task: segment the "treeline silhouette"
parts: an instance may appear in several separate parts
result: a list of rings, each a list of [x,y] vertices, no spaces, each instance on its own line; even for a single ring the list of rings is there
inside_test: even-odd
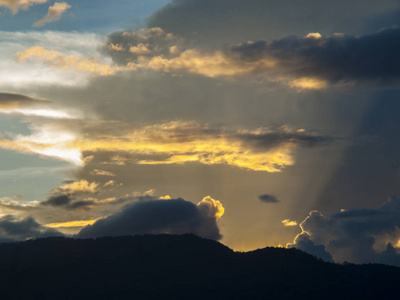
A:
[[[192,235],[145,235],[91,239],[48,238],[31,240],[24,242],[0,244],[0,299],[38,299],[42,300],[71,299],[245,299],[398,299],[400,290],[400,268],[382,265],[372,265],[334,264],[325,262],[297,249],[267,248],[244,253],[236,252],[217,242]]]

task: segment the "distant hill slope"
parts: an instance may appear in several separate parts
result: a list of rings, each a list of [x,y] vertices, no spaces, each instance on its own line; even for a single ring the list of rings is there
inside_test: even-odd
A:
[[[400,268],[381,265],[340,265],[327,263],[296,249],[267,248],[245,253],[238,253],[217,242],[200,238],[193,235],[145,235],[140,236],[91,239],[85,240],[61,238],[38,239],[24,242],[8,244],[0,244],[0,299],[52,299],[199,299],[390,299],[400,299]]]

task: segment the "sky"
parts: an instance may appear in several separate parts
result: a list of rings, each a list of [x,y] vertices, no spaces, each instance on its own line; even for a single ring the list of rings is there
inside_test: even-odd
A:
[[[192,233],[221,242],[239,252],[270,246],[295,247],[329,261],[339,262],[400,264],[400,122],[400,23],[400,3],[396,0],[247,0],[204,0],[98,1],[0,0],[0,242],[51,236],[93,237],[151,233]]]

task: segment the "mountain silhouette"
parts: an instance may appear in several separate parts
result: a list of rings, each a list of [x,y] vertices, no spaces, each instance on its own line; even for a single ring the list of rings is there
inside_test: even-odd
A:
[[[92,239],[46,238],[14,243],[0,244],[0,299],[38,299],[43,300],[74,299],[390,299],[398,299],[400,290],[400,268],[375,264],[361,265],[328,263],[296,249],[266,248],[248,252],[236,252],[218,242],[201,238],[194,235],[145,235],[141,236],[112,237]]]

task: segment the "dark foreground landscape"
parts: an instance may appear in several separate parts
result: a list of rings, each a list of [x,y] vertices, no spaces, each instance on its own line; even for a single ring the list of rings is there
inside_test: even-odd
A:
[[[400,290],[400,268],[381,265],[343,265],[327,263],[296,249],[267,248],[245,253],[238,253],[219,243],[192,235],[175,236],[171,235],[146,235],[142,236],[91,239],[85,240],[61,238],[38,239],[24,242],[0,245],[0,299],[176,299],[398,299]]]

